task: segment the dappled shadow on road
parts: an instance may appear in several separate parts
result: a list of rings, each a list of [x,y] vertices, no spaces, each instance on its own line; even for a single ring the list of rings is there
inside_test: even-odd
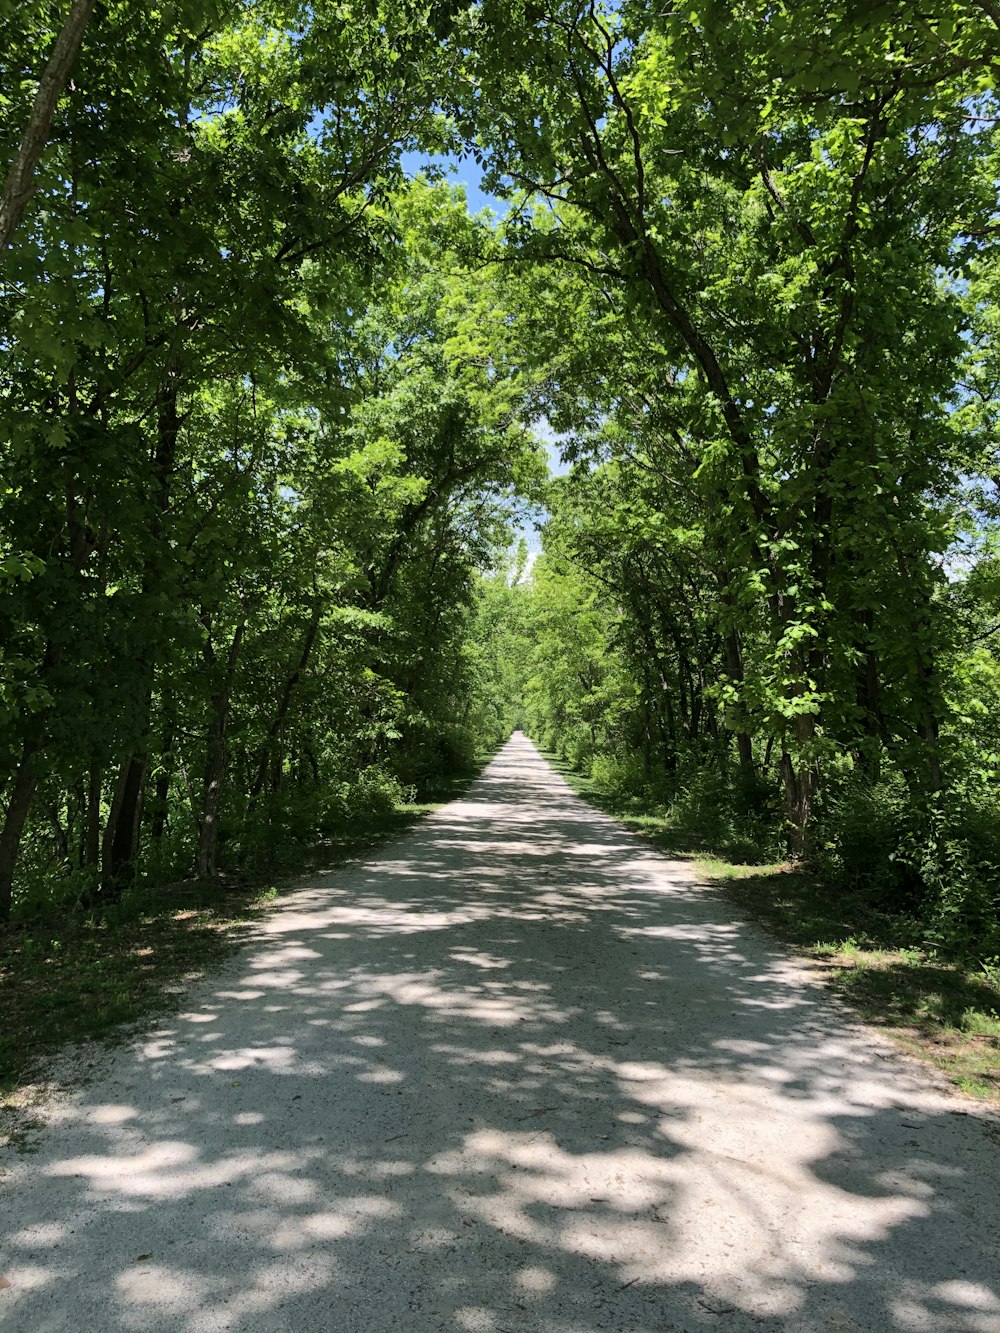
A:
[[[752,931],[732,921],[716,893],[583,805],[515,739],[466,797],[381,855],[297,891],[264,927],[258,940],[170,1022],[67,1108],[29,1167],[21,1163],[4,1192],[9,1223],[0,1310],[17,1329],[313,1330],[573,1333],[775,1329],[846,1333],[850,1330],[1000,1331],[1000,1200],[990,1126],[926,1089],[882,1044],[849,1028],[807,976]]]

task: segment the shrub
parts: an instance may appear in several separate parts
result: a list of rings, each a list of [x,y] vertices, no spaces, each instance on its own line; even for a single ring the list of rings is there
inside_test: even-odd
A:
[[[871,907],[890,914],[918,917],[927,947],[952,958],[987,960],[1000,954],[1000,829],[993,804],[959,790],[931,801],[915,799],[898,773],[874,784],[850,774],[827,796],[818,824],[813,857],[818,875],[833,887],[855,892]]]

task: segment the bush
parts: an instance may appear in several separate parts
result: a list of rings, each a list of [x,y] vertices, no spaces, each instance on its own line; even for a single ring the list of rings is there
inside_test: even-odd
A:
[[[774,788],[761,779],[748,784],[737,775],[722,771],[714,764],[699,763],[688,766],[678,775],[676,791],[667,811],[667,824],[706,849],[721,852],[736,862],[763,863],[778,860],[782,856],[784,838],[781,818]]]
[[[640,755],[635,754],[620,755],[610,754],[599,754],[591,761],[591,776],[596,784],[604,791],[614,796],[638,796],[649,790],[651,774],[644,768]]]
[[[391,813],[405,798],[404,789],[398,778],[379,766],[372,766],[363,770],[351,780],[346,780],[327,790],[322,798],[320,823],[325,833],[347,823]]]
[[[815,870],[831,886],[855,892],[870,906],[885,913],[918,917],[926,946],[943,955],[959,959],[989,960],[1000,954],[1000,822],[993,804],[959,791],[930,802],[915,800],[899,774],[873,784],[851,774],[827,798],[819,819],[814,855]]]
[[[861,892],[867,902],[882,910],[899,912],[917,910],[923,893],[920,878],[906,859],[898,860],[898,852],[913,823],[910,796],[899,773],[875,783],[849,771],[832,789],[826,792],[817,814],[810,860],[819,877],[839,889]]]
[[[934,804],[915,828],[901,842],[896,858],[918,874],[924,890],[923,912],[928,946],[945,955],[963,960],[995,961],[1000,955],[1000,890],[996,828],[984,829],[978,817],[981,812],[958,797],[945,804]]]

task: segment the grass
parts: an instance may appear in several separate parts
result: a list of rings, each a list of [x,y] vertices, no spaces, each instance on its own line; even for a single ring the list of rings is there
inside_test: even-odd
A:
[[[160,887],[137,889],[100,911],[50,911],[0,929],[0,999],[4,1020],[0,1034],[0,1107],[19,1113],[22,1126],[25,1096],[30,1102],[32,1083],[49,1058],[66,1045],[93,1040],[107,1042],[126,1035],[177,1004],[184,987],[239,948],[253,923],[267,913],[282,890],[273,875],[253,880],[222,877],[212,882],[192,880]],[[357,821],[311,848],[282,849],[276,872],[290,877],[337,865],[399,836],[439,805],[461,793],[475,775],[470,773],[442,781],[420,794],[426,799]]]
[[[764,927],[772,935],[815,961],[836,993],[864,1020],[885,1030],[904,1050],[938,1068],[962,1093],[1000,1108],[1000,971],[938,959],[924,947],[919,921],[881,912],[859,894],[844,893],[826,886],[806,870],[768,860],[761,849],[727,829],[678,818],[653,799],[608,792],[554,755],[547,756],[580,795],[672,856],[691,858],[706,877],[722,888],[737,910]]]

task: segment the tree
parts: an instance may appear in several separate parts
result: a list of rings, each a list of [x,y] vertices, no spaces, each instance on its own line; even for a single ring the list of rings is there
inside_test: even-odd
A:
[[[706,515],[706,539],[726,593],[719,604],[732,690],[742,693],[737,652],[741,606],[763,615],[769,642],[757,666],[756,692],[778,746],[793,846],[804,851],[822,764],[852,730],[881,726],[874,713],[856,717],[857,659],[889,659],[873,630],[887,597],[896,609],[894,663],[910,682],[908,714],[892,740],[905,748],[913,784],[929,793],[941,787],[939,648],[931,605],[948,531],[930,487],[953,474],[955,456],[945,416],[963,348],[960,290],[938,280],[941,272],[960,274],[964,229],[984,224],[990,205],[978,166],[988,133],[939,108],[975,90],[973,72],[923,89],[897,78],[894,67],[867,71],[861,93],[779,97],[771,28],[762,48],[751,8],[731,6],[732,25],[676,15],[660,21],[637,9],[566,3],[510,20],[507,65],[475,47],[470,60],[487,112],[476,117],[490,182],[513,197],[523,191],[549,200],[550,214],[529,226],[521,209],[510,233],[531,261],[572,265],[612,292],[633,336],[659,349],[654,411],[681,445],[681,475],[695,473]],[[724,91],[744,65],[750,74],[737,108]],[[740,735],[750,700],[736,698],[728,716]],[[484,6],[480,21],[495,31],[506,20]],[[869,540],[880,533],[877,562]]]

